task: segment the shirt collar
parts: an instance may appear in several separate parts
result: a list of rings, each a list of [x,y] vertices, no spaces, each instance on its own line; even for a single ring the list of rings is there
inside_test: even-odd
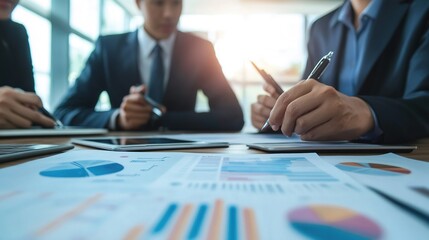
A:
[[[141,50],[140,50],[145,58],[149,58],[149,57],[153,51],[153,49],[157,43],[157,41],[148,34],[144,28],[145,27],[140,27],[138,30],[138,39],[139,45]],[[159,41],[159,45],[161,46],[164,56],[172,56],[174,44],[177,35],[177,31],[176,31],[167,38]]]
[[[347,25],[352,24],[353,27],[353,11],[352,6],[350,0],[347,0],[343,6],[340,9],[337,19],[331,23],[331,27],[338,23],[342,23]],[[381,11],[382,4],[383,0],[372,0],[370,4],[364,10],[362,13],[361,18],[365,16],[366,17],[375,20],[380,13]]]

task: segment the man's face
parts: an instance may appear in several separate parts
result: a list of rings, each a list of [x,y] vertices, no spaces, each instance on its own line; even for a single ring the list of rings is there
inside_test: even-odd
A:
[[[19,2],[19,0],[0,0],[0,20],[5,20],[10,18],[11,16],[11,14],[14,9]]]
[[[178,22],[180,18],[182,10],[182,0],[135,0],[140,10],[143,15],[145,21],[144,26],[146,30],[151,36],[157,40],[168,38],[172,33],[176,31]]]

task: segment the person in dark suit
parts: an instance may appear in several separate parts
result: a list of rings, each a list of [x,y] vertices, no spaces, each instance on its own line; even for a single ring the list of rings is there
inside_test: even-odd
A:
[[[235,95],[225,78],[214,52],[212,44],[207,41],[190,34],[177,31],[177,26],[182,10],[182,0],[135,0],[144,17],[144,26],[136,31],[123,34],[100,37],[96,43],[95,49],[90,56],[84,69],[74,85],[57,108],[54,114],[66,124],[93,127],[101,127],[117,130],[153,130],[161,128],[172,130],[225,131],[239,131],[243,125],[243,113]],[[210,112],[195,113],[197,90],[201,90],[208,98]],[[110,99],[112,109],[107,111],[94,111],[99,95],[105,90]],[[154,117],[153,110],[147,99],[148,97],[162,105],[163,116],[159,118]]]
[[[47,127],[54,127],[54,121],[40,113],[38,109],[42,107],[42,101],[35,93],[32,62],[30,52],[27,33],[24,26],[11,20],[11,14],[19,1],[17,0],[11,0],[7,1],[1,1],[0,6],[0,128],[28,128],[35,124]]]
[[[335,52],[333,59],[319,82],[314,80],[301,81],[280,96],[275,94],[272,86],[266,85],[265,88],[269,95],[259,97],[258,102],[252,105],[252,124],[259,128],[268,117],[273,130],[280,130],[286,135],[299,134],[303,140],[353,140],[386,143],[402,143],[429,136],[429,1],[423,0],[372,0],[346,0],[342,6],[317,20],[311,27],[308,48],[308,62],[303,76],[306,77],[322,56],[331,51]]]

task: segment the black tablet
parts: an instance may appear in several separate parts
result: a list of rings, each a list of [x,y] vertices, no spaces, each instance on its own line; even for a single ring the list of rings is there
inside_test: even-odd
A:
[[[193,141],[176,139],[157,136],[146,136],[144,137],[110,137],[94,138],[72,139],[72,142],[76,144],[102,149],[116,151],[133,151],[156,150],[174,149],[197,148],[229,147],[228,142],[213,142]]]

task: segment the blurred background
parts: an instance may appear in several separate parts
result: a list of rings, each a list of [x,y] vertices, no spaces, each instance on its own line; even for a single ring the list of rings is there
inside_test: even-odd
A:
[[[250,104],[256,100],[257,95],[263,93],[262,87],[263,81],[248,61],[252,60],[267,71],[286,89],[298,81],[305,66],[307,33],[308,28],[315,19],[340,5],[344,0],[183,0],[184,7],[179,29],[186,32],[192,32],[212,42],[223,70],[242,106],[245,114],[245,130],[251,130],[250,113]],[[134,0],[22,0],[14,12],[13,19],[25,25],[28,31],[32,54],[37,92],[41,97],[48,110],[53,110],[69,86],[73,84],[83,67],[97,37],[101,35],[133,31],[142,25],[143,19],[140,15]],[[208,109],[207,102],[203,95],[199,93],[196,111],[204,111]],[[101,110],[110,108],[107,94],[101,95],[97,108]]]

